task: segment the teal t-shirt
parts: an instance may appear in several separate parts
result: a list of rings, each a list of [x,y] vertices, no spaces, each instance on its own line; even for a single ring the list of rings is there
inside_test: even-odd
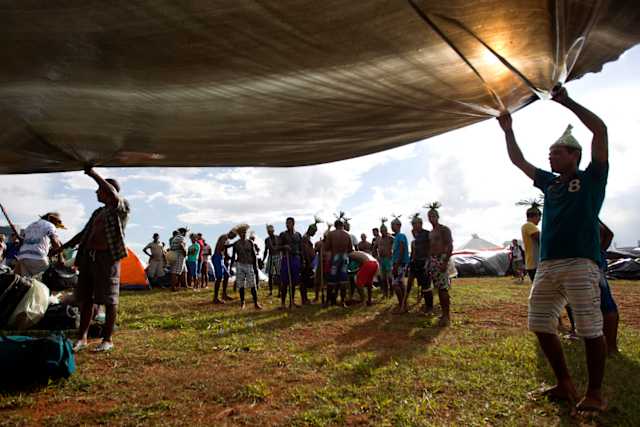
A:
[[[200,245],[197,243],[193,243],[195,244],[190,245],[188,249],[187,261],[193,262],[197,262],[199,257],[200,249]]]
[[[599,213],[604,199],[608,173],[608,164],[591,163],[583,172],[579,170],[573,178],[564,183],[559,180],[557,175],[536,168],[534,185],[544,192],[544,203],[540,249],[540,261],[546,260],[572,258],[585,258],[590,259],[599,264],[601,257],[600,252]]]
[[[402,233],[397,233],[394,238],[394,241],[392,251],[392,262],[402,264],[409,264],[409,250],[407,237]],[[400,259],[400,248],[402,244],[404,247],[402,257]]]

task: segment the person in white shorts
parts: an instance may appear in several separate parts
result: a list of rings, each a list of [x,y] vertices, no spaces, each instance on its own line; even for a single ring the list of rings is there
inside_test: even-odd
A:
[[[578,410],[605,410],[607,405],[601,393],[601,387],[605,369],[606,345],[603,335],[603,320],[600,308],[599,270],[597,263],[601,262],[598,215],[604,199],[608,172],[608,142],[606,125],[600,118],[571,99],[563,87],[553,89],[552,99],[572,111],[593,134],[591,149],[591,162],[585,170],[578,169],[582,153],[581,146],[571,134],[571,125],[565,132],[549,149],[549,161],[553,173],[538,169],[526,161],[515,140],[509,113],[498,118],[499,122],[505,133],[508,153],[512,162],[534,181],[534,185],[544,192],[544,207],[540,248],[540,261],[530,293],[528,321],[529,329],[536,334],[541,347],[553,370],[558,382],[556,386],[544,392],[548,397],[569,400],[572,404],[578,401],[578,395],[567,368],[560,340],[557,334],[558,319],[567,301],[573,310],[577,335],[583,338],[585,343],[589,382],[586,394],[576,405]]]

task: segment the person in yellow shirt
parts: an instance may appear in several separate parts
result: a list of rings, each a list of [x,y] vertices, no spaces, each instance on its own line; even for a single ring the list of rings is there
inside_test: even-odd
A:
[[[533,283],[539,260],[540,248],[539,249],[540,235],[540,231],[537,227],[541,219],[541,212],[539,208],[540,204],[534,201],[526,212],[527,222],[521,227],[522,239],[524,244],[525,260],[525,270]]]

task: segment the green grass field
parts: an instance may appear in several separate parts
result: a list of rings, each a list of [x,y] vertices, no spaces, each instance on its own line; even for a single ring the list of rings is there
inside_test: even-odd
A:
[[[317,304],[284,312],[276,310],[278,301],[259,293],[265,310],[255,311],[250,304],[241,312],[237,303],[214,307],[210,290],[198,292],[185,291],[175,294],[164,290],[122,293],[119,328],[114,340],[116,348],[111,354],[80,353],[77,358],[78,372],[68,380],[42,387],[0,394],[0,425],[284,425],[288,426],[363,425],[389,426],[474,425],[640,425],[640,283],[617,281],[611,284],[621,310],[620,345],[623,353],[608,359],[604,390],[610,402],[610,410],[598,417],[572,416],[566,405],[528,398],[527,393],[544,383],[551,384],[554,378],[536,344],[534,336],[526,331],[526,301],[529,285],[519,285],[508,278],[456,279],[452,293],[452,326],[439,329],[436,319],[419,314],[416,307],[407,315],[392,315],[393,299],[369,307],[321,309]],[[564,348],[578,388],[584,391],[586,377],[583,347],[580,341],[564,340]]]

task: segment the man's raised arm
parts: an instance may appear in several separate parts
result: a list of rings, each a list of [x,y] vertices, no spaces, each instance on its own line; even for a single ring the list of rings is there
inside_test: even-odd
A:
[[[570,98],[564,86],[553,89],[552,95],[552,99],[572,111],[593,134],[592,145],[592,161],[600,163],[604,163],[608,162],[608,135],[607,128],[604,122],[595,114]]]
[[[508,155],[513,164],[525,173],[529,178],[533,180],[535,175],[535,167],[528,162],[524,157],[516,141],[512,126],[512,120],[510,114],[506,113],[498,118],[499,123],[505,134]]]

